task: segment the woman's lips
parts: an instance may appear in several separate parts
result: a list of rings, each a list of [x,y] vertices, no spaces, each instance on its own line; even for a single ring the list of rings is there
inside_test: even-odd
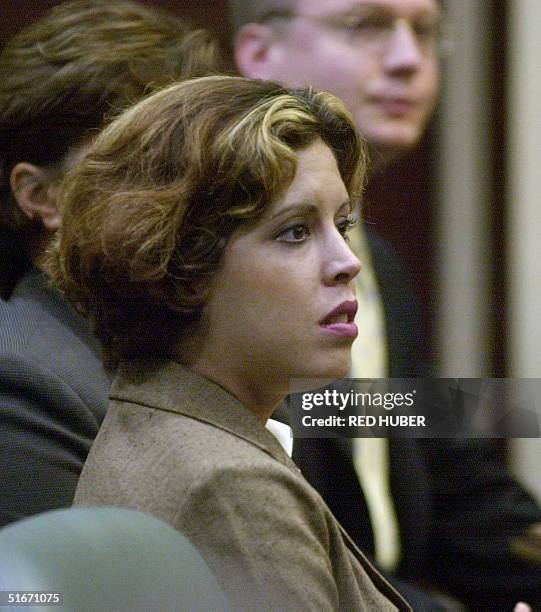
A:
[[[326,331],[336,336],[347,338],[356,338],[358,334],[358,329],[354,321],[355,314],[356,314],[358,305],[356,300],[344,301],[326,315],[320,324]]]
[[[330,324],[323,324],[323,327],[325,330],[333,335],[345,338],[350,338],[355,339],[358,334],[358,329],[356,323],[332,323]]]

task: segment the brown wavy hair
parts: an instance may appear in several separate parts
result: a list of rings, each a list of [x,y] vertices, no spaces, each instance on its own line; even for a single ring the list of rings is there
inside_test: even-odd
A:
[[[63,224],[50,255],[50,274],[67,296],[94,323],[96,334],[103,344],[110,363],[123,356],[167,354],[178,343],[184,329],[199,318],[210,280],[219,268],[225,244],[239,225],[258,218],[270,203],[282,194],[294,178],[297,157],[295,153],[320,137],[333,151],[343,180],[353,202],[360,198],[366,170],[366,150],[343,103],[336,97],[307,88],[293,91],[273,82],[248,80],[240,77],[216,76],[191,80],[165,88],[127,110],[102,132],[82,163],[69,172],[62,187]]]
[[[213,36],[204,30],[195,30],[171,15],[127,0],[77,0],[63,3],[12,38],[0,54],[0,229],[23,234],[39,230],[19,209],[10,190],[9,179],[12,168],[19,162],[24,161],[45,167],[57,174],[62,174],[64,160],[72,147],[79,144],[87,134],[101,128],[108,117],[157,88],[181,79],[218,72],[222,67],[219,50]]]

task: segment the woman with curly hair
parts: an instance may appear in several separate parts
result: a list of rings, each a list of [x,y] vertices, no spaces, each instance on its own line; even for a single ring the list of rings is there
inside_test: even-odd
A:
[[[63,224],[49,263],[55,280],[71,301],[91,320],[115,375],[109,410],[85,465],[75,496],[75,504],[125,506],[152,513],[184,532],[200,550],[221,583],[233,609],[314,610],[410,609],[355,547],[314,489],[308,484],[264,423],[288,393],[290,380],[345,376],[350,366],[350,347],[356,335],[354,279],[361,267],[346,241],[365,175],[365,151],[347,110],[336,97],[308,89],[288,90],[275,83],[219,76],[192,80],[166,88],[128,110],[102,132],[82,162],[67,176],[62,193]]]

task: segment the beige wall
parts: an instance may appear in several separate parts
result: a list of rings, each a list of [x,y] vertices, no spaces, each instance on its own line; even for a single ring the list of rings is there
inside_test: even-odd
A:
[[[509,119],[509,191],[508,195],[510,224],[509,235],[510,339],[512,376],[521,377],[541,377],[541,73],[540,69],[541,47],[541,2],[537,0],[511,0],[510,5],[510,56]],[[515,470],[541,500],[541,439],[516,440],[513,445],[513,453]],[[541,398],[536,399],[541,406]]]
[[[489,37],[486,3],[467,0],[453,0],[445,5],[453,31],[454,44],[452,51],[443,63],[443,84],[438,138],[440,154],[439,171],[436,183],[438,202],[438,216],[437,249],[438,257],[437,280],[438,311],[437,322],[437,349],[439,375],[451,377],[481,377],[489,374],[488,282],[488,255],[489,225],[487,221],[490,139],[490,134],[487,130],[488,65],[487,44]]]

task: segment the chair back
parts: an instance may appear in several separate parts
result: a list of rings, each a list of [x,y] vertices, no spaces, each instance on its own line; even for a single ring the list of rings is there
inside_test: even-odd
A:
[[[85,508],[80,507],[46,512],[11,524],[0,530],[0,591],[61,593],[62,605],[54,605],[54,601],[46,602],[41,594],[39,610],[90,612],[108,610],[136,612],[140,610],[205,612],[228,609],[225,597],[215,578],[197,550],[183,535],[170,526],[152,516],[137,511],[119,508]],[[21,612],[21,594],[11,604],[0,609]]]

